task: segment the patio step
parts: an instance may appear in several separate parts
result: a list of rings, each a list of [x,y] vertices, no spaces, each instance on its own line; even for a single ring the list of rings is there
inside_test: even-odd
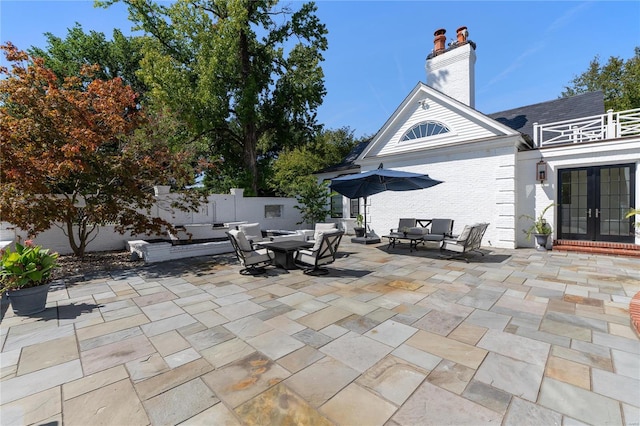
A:
[[[640,245],[624,243],[605,242],[595,241],[563,240],[555,240],[553,246],[553,250],[562,251],[568,251],[586,253],[627,256],[634,257],[640,257]]]

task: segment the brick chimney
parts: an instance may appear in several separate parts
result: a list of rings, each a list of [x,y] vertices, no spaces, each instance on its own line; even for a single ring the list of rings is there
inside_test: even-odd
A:
[[[457,44],[461,44],[467,41],[468,35],[467,27],[466,26],[462,26],[456,30],[457,34]]]
[[[434,52],[440,53],[444,51],[445,50],[446,36],[445,37],[446,30],[444,29],[439,29],[434,32]]]
[[[426,63],[427,85],[473,108],[475,107],[475,65],[476,57],[475,52],[476,44],[468,38],[467,27],[463,26],[457,29],[456,34],[457,39],[446,47],[445,29],[438,29],[434,34],[434,48],[427,58]]]

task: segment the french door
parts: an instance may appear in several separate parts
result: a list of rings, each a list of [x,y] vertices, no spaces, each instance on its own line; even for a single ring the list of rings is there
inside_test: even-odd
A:
[[[635,206],[635,163],[619,165],[565,169],[559,169],[558,174],[558,184],[559,192],[558,212],[559,220],[558,239],[565,239],[620,242],[634,243],[634,237],[633,218],[625,218],[629,209]]]

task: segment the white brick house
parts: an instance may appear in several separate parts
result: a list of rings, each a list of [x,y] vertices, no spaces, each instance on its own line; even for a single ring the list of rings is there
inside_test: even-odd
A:
[[[602,93],[590,93],[487,115],[474,109],[475,96],[474,81],[475,44],[467,39],[466,27],[458,30],[458,41],[445,48],[442,39],[445,30],[435,31],[435,49],[426,60],[427,83],[418,83],[370,141],[357,147],[351,159],[316,174],[320,180],[378,168],[380,164],[387,169],[424,173],[445,183],[427,189],[408,192],[384,192],[367,198],[367,221],[373,233],[383,235],[396,226],[399,217],[450,218],[455,220],[454,232],[459,232],[464,225],[479,222],[490,222],[482,245],[505,248],[533,246],[522,231],[531,223],[519,217],[524,214],[536,216],[551,203],[557,203],[546,217],[553,229],[553,239],[580,242],[640,244],[640,238],[634,235],[631,219],[623,218],[629,209],[640,203],[640,111],[605,112]],[[349,230],[357,212],[363,209],[362,203],[342,199],[334,216]],[[539,170],[546,175],[540,181]]]

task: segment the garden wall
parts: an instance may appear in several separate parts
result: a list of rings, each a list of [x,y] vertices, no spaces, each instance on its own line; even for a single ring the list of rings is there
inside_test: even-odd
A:
[[[302,221],[300,211],[295,208],[297,201],[293,198],[271,197],[244,197],[243,189],[232,189],[229,194],[215,194],[209,196],[207,202],[201,205],[197,212],[174,211],[170,208],[171,200],[178,196],[169,192],[168,187],[156,187],[156,205],[152,211],[153,215],[160,217],[177,226],[184,225],[199,225],[184,227],[186,231],[192,234],[194,239],[205,239],[213,236],[213,225],[234,222],[258,222],[263,230],[293,230],[310,228],[310,225],[297,223]],[[87,252],[125,250],[127,241],[134,240],[160,238],[170,240],[170,235],[158,236],[132,235],[129,233],[121,234],[115,231],[113,224],[100,227],[96,238],[87,247]],[[67,237],[60,228],[55,226],[34,238],[34,243],[64,254],[72,253]],[[0,248],[12,241],[23,241],[29,237],[26,232],[5,222],[0,222]],[[189,238],[184,230],[178,232],[178,238]]]

